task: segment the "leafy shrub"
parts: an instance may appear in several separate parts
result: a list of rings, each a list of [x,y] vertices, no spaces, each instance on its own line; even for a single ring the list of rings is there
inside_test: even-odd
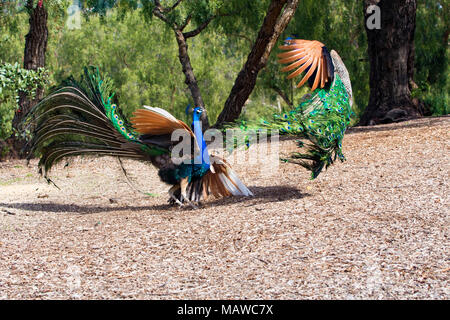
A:
[[[34,96],[37,88],[47,83],[47,72],[42,68],[36,71],[32,70],[27,70],[20,67],[18,63],[12,64],[8,63],[0,64],[0,139],[5,139],[11,135],[12,131],[11,123],[13,119],[14,114],[18,107],[19,95],[19,90],[27,93],[32,97]]]

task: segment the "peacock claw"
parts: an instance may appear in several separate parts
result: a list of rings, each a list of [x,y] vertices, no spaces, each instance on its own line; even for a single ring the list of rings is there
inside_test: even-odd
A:
[[[168,202],[171,206],[178,205],[178,209],[179,207],[180,209],[186,206],[186,204],[190,206],[190,207],[194,209],[198,209],[198,206],[196,205],[192,202],[188,200],[183,198],[181,199],[177,199],[174,195],[170,195],[170,199],[169,197]]]
[[[181,196],[182,201],[187,203],[189,205],[194,209],[198,209],[198,207],[192,202],[188,199],[182,195]]]
[[[178,204],[180,208],[183,206],[183,203],[172,194],[170,194],[169,204]]]

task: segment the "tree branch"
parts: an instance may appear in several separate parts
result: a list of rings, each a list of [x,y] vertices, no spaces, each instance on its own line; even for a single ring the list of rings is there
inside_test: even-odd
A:
[[[177,0],[176,3],[169,8],[162,8],[163,12],[167,13],[175,9],[183,0]],[[159,1],[155,1],[155,5],[156,3],[157,2],[159,3]]]
[[[195,29],[191,31],[184,33],[183,34],[186,39],[197,35],[206,28],[213,19],[217,17],[218,16],[214,15],[210,17],[199,26]]]
[[[153,14],[166,23],[170,25],[170,24],[167,18],[163,13],[164,12],[164,8],[163,8],[158,0],[154,0],[155,6],[153,10]],[[171,27],[173,27],[172,25]]]
[[[190,23],[192,16],[193,15],[189,14],[184,23],[180,26],[179,25],[179,30],[182,31],[186,28],[186,26]]]

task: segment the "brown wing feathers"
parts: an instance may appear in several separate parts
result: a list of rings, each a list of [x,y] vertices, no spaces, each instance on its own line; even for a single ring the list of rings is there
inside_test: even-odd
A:
[[[303,78],[298,84],[297,87],[302,87],[314,73],[316,70],[316,74],[312,86],[312,92],[319,86],[323,88],[329,80],[328,79],[327,61],[323,53],[324,44],[318,41],[300,40],[287,40],[288,44],[286,45],[280,46],[280,49],[288,51],[278,54],[279,62],[282,64],[291,63],[282,69],[283,72],[287,72],[296,69],[286,78],[290,79],[295,77],[307,70],[307,72]]]
[[[212,155],[210,159],[213,159],[212,165],[214,168],[214,172],[209,171],[202,179],[204,196],[205,199],[207,195],[212,194],[217,198],[220,197],[226,197],[234,195],[249,196],[253,195],[249,189],[242,183],[233,171],[228,163],[223,159]]]
[[[179,129],[185,129],[193,136],[192,130],[182,121],[174,118],[172,119],[165,116],[157,112],[151,110],[145,109],[139,109],[133,113],[134,117],[131,118],[132,125],[135,130],[142,135],[146,134],[155,135],[171,134],[174,130]]]
[[[217,198],[222,197],[227,197],[233,195],[226,187],[221,180],[219,174],[223,174],[227,175],[226,168],[224,165],[213,163],[215,174],[210,171],[207,173],[203,179],[203,190],[205,190],[207,194],[209,193],[213,194],[213,196]]]

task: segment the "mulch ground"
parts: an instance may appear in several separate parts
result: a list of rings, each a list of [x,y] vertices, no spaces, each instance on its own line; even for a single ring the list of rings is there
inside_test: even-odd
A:
[[[155,169],[141,162],[123,161],[134,187],[149,193],[145,195],[134,190],[127,182],[116,160],[112,158],[76,158],[65,167],[63,163],[52,171],[53,179],[60,189],[46,183],[37,173],[37,162],[14,161],[0,162],[0,299],[367,299],[450,299],[449,185],[450,117],[428,118],[396,124],[350,129],[344,140],[344,152],[348,161],[335,164],[313,181],[309,180],[309,173],[297,165],[280,163],[278,169],[271,163],[234,165],[235,170],[256,196],[250,198],[210,199],[197,210],[168,207],[167,201],[168,186],[160,182]],[[281,150],[285,153],[296,150],[294,139],[281,141]]]

